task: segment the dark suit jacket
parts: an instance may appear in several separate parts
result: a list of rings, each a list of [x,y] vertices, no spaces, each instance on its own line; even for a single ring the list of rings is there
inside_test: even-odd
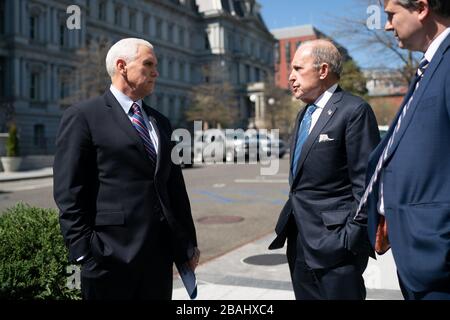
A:
[[[414,292],[431,291],[435,288],[450,288],[450,36],[447,37],[439,48],[426,70],[407,113],[388,155],[383,174],[385,215],[388,229],[388,234],[399,276],[406,287]],[[373,245],[378,222],[377,204],[379,196],[379,186],[377,183],[368,199],[368,229],[370,239]],[[379,158],[395,128],[393,124],[381,143],[371,155],[367,173],[368,179],[372,176]]]
[[[141,139],[127,116],[111,92],[107,90],[103,95],[70,107],[65,111],[61,121],[57,141],[57,149],[54,162],[54,198],[60,210],[60,224],[63,236],[69,249],[69,258],[72,262],[79,257],[91,254],[105,265],[131,265],[144,256],[150,256],[148,240],[152,238],[151,228],[165,219],[170,227],[172,234],[173,244],[165,244],[174,249],[175,259],[179,262],[187,261],[192,255],[196,240],[196,234],[191,214],[189,201],[180,167],[172,163],[170,155],[172,148],[171,136],[172,130],[168,119],[155,110],[144,104],[144,108],[150,120],[156,129],[159,140],[158,158],[156,168],[150,160],[145,150]]]
[[[286,238],[287,224],[290,214],[294,214],[298,230],[298,235],[301,239],[305,260],[309,267],[315,269],[331,267],[343,261],[351,252],[369,254],[369,250],[365,226],[354,223],[352,219],[364,190],[366,165],[370,153],[379,141],[377,122],[370,106],[360,98],[338,88],[326,105],[302,149],[296,173],[289,176],[290,190],[289,198],[280,215],[276,228],[277,237],[269,248],[279,248],[283,246]],[[291,146],[291,159],[294,152],[298,127],[306,110],[302,110],[297,119]],[[320,135],[325,135],[334,140],[319,142]]]

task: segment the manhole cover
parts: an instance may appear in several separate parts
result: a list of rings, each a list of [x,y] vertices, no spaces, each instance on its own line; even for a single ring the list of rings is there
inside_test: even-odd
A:
[[[270,266],[279,265],[287,263],[287,258],[285,254],[264,254],[260,255],[257,255],[248,257],[243,260],[243,262],[251,265],[255,265]]]
[[[228,224],[237,223],[243,221],[244,219],[243,217],[235,216],[206,216],[208,217],[204,217],[197,219],[198,222],[204,224]]]

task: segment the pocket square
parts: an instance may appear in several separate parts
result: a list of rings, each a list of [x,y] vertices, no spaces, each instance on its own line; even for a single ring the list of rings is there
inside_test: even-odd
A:
[[[320,134],[319,139],[319,143],[321,142],[334,141],[334,139],[330,138],[329,138],[327,134]]]

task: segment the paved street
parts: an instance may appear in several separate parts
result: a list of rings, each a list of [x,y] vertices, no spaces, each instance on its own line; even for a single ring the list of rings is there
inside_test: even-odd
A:
[[[198,165],[193,168],[183,170],[197,228],[198,240],[201,245],[202,255],[202,262],[221,255],[241,245],[261,237],[272,231],[281,208],[287,197],[288,190],[287,173],[288,162],[287,158],[280,160],[280,172],[273,176],[260,176],[260,165],[254,164],[246,164],[238,165],[234,164]],[[4,182],[0,182],[0,212],[20,201],[36,206],[50,208],[56,208],[52,193],[52,178]]]
[[[237,165],[233,164],[199,165],[191,169],[183,170],[195,220],[200,248],[202,252],[201,263],[197,273],[199,284],[199,300],[210,299],[261,299],[265,300],[286,299],[294,299],[287,265],[283,260],[285,249],[268,252],[267,247],[273,237],[273,230],[280,210],[287,198],[288,192],[288,161],[286,157],[280,161],[280,169],[277,174],[263,177],[260,173],[260,165],[252,164]],[[36,206],[56,208],[52,195],[52,178],[8,182],[0,182],[0,212],[20,201]],[[390,251],[376,261],[371,259],[364,275],[369,299],[401,299],[395,272],[395,266]],[[174,285],[174,299],[187,300],[186,291],[178,278]]]

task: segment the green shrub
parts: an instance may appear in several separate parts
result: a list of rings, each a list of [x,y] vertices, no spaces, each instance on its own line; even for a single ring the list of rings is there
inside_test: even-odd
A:
[[[11,157],[15,157],[19,156],[19,143],[17,135],[17,128],[15,124],[12,124],[9,129],[9,132],[8,137],[6,143],[6,156]]]
[[[52,299],[56,300],[67,299],[77,299],[81,296],[79,289],[71,289],[68,285],[68,271],[67,252],[60,231],[57,211],[50,209],[43,209],[33,207],[20,203],[0,215],[0,299]]]

